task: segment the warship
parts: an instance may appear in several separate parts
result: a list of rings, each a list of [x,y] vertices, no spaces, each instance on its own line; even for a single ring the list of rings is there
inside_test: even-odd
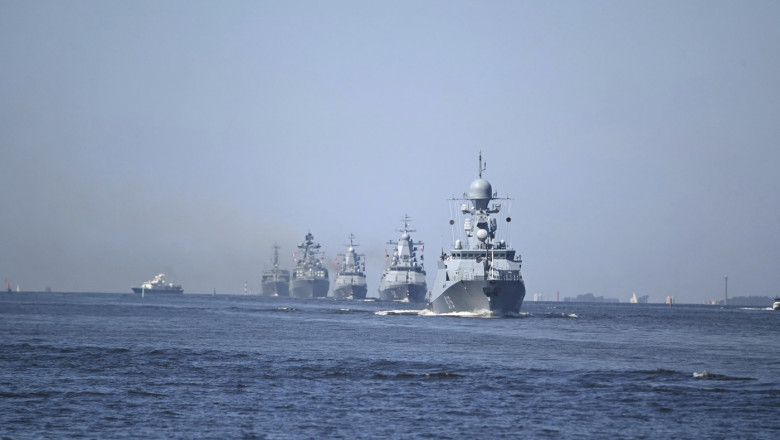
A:
[[[261,277],[262,289],[262,294],[266,296],[289,296],[290,271],[279,267],[279,260],[278,251],[280,248],[278,245],[274,244],[273,248],[274,252],[273,257],[273,268],[264,270]]]
[[[307,233],[305,237],[305,241],[297,246],[303,253],[296,262],[296,266],[292,272],[292,277],[290,285],[290,292],[291,296],[299,298],[315,298],[326,297],[329,289],[328,271],[324,266],[322,260],[317,254],[321,246],[313,241],[314,237],[311,233]]]
[[[144,282],[140,287],[132,287],[132,291],[135,293],[153,293],[176,294],[183,294],[183,289],[181,285],[175,285],[166,281],[164,274],[157,274],[153,280]]]
[[[483,164],[480,150],[478,178],[471,183],[468,194],[464,194],[464,198],[451,200],[466,201],[471,203],[461,203],[459,209],[464,216],[465,243],[459,239],[455,240],[453,248],[448,255],[442,250],[428,307],[435,313],[470,312],[478,313],[487,312],[500,315],[519,313],[525,294],[525,287],[521,272],[521,258],[504,240],[496,240],[497,220],[490,215],[499,213],[501,207],[500,203],[489,206],[491,200],[499,200],[490,183],[481,177],[486,168]],[[449,223],[451,227],[456,223],[451,219]],[[506,221],[510,222],[511,218],[507,216]]]
[[[356,253],[355,248],[358,245],[354,243],[354,234],[349,235],[350,242],[345,254],[340,255],[342,267],[337,274],[334,280],[332,296],[337,299],[366,299],[367,287],[365,271],[364,255]]]
[[[402,233],[398,241],[390,241],[386,243],[395,247],[389,265],[382,274],[378,290],[380,300],[396,301],[425,302],[425,297],[427,292],[426,275],[422,261],[424,255],[420,255],[420,263],[417,262],[417,251],[423,252],[424,248],[423,242],[414,242],[410,236],[409,232],[417,232],[409,227],[410,219],[407,214],[402,219],[404,227],[398,231]],[[386,259],[391,257],[386,252]]]

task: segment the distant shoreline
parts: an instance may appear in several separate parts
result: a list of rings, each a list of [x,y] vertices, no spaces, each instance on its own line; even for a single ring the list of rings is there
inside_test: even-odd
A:
[[[4,290],[2,294],[16,294],[20,295],[31,294],[61,294],[65,295],[82,294],[109,295],[126,295],[139,296],[141,295],[133,292],[65,291],[56,291],[52,290],[36,291],[14,290],[10,291]],[[761,307],[770,306],[775,298],[768,296],[745,296],[730,298],[727,307]],[[526,301],[530,303],[559,304],[596,303],[608,305],[644,306],[661,305],[667,305],[667,303],[661,302],[653,302],[632,304],[632,303],[613,300],[609,301],[578,300],[570,298],[565,298],[564,300],[558,301]],[[215,292],[172,294],[156,294],[148,291],[147,295],[158,297],[206,296],[214,296]],[[258,294],[247,294],[240,292],[236,293],[226,292],[216,292],[216,296],[239,296],[287,299],[291,297],[278,297],[266,296]],[[717,306],[724,307],[723,300],[713,302],[709,301],[694,303],[675,302],[673,306],[682,305],[702,305]],[[367,297],[366,299],[378,300],[380,298],[372,297]],[[334,298],[328,297],[322,299],[329,300],[334,300]]]

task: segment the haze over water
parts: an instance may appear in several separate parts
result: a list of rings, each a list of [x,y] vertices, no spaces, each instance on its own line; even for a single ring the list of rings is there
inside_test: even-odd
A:
[[[384,263],[385,241],[397,238],[403,214],[411,215],[416,239],[425,241],[430,284],[437,255],[452,244],[447,198],[462,194],[476,175],[479,149],[487,162],[486,177],[501,196],[511,196],[511,245],[522,254],[528,294],[572,296],[589,292],[627,302],[633,291],[659,303],[667,295],[692,304],[723,297],[723,277],[728,274],[730,295],[775,296],[780,279],[779,141],[780,4],[772,1],[594,2],[459,1],[337,2],[67,1],[0,1],[0,265],[0,277],[25,290],[124,292],[162,271],[190,292],[259,290],[260,270],[270,265],[271,245],[280,243],[289,269],[294,246],[311,230],[331,262],[353,232],[367,257],[369,293],[374,295]]]

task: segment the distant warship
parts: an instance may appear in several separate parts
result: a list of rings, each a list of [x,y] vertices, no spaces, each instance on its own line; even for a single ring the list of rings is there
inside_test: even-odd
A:
[[[321,246],[313,241],[313,234],[307,233],[305,237],[305,241],[297,246],[302,252],[302,254],[296,263],[296,267],[292,272],[291,288],[290,290],[291,296],[301,298],[313,298],[326,297],[329,289],[328,270],[323,266],[322,259],[317,254]]]
[[[144,282],[140,287],[132,287],[132,291],[135,293],[152,293],[175,294],[183,294],[183,289],[181,285],[175,285],[166,281],[164,274],[157,274],[153,280]]]
[[[272,269],[263,270],[261,281],[262,281],[262,293],[266,296],[289,296],[290,271],[279,267],[278,251],[280,247],[274,243],[273,265]]]
[[[406,214],[402,219],[404,227],[398,231],[403,233],[397,242],[391,241],[386,243],[395,247],[389,265],[382,274],[378,290],[380,299],[392,301],[424,302],[427,291],[426,274],[422,263],[423,255],[420,256],[420,263],[417,262],[417,250],[423,251],[423,243],[419,241],[414,243],[408,232],[416,232],[409,228],[410,217]]]
[[[436,313],[465,312],[480,312],[485,311],[497,314],[515,314],[519,312],[525,296],[525,287],[521,272],[521,257],[515,254],[515,250],[508,248],[504,240],[496,240],[497,222],[491,215],[499,212],[501,205],[496,203],[489,207],[489,202],[497,198],[490,183],[482,178],[483,166],[481,151],[479,157],[479,177],[471,183],[468,195],[464,194],[464,199],[456,199],[471,202],[471,207],[466,203],[460,204],[460,212],[465,215],[464,228],[467,241],[455,240],[454,247],[449,254],[442,253],[430,299],[429,308]],[[454,225],[454,221],[450,219],[450,225]],[[507,216],[506,221],[512,221]]]
[[[341,256],[341,263],[342,267],[335,278],[333,286],[333,297],[337,299],[366,299],[367,287],[365,271],[364,255],[355,253],[355,247],[359,245],[354,243],[354,235],[350,234],[347,252]]]

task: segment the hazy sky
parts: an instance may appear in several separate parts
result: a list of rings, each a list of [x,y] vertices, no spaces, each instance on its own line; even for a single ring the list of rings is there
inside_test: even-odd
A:
[[[671,294],[681,303],[723,298],[725,274],[729,275],[729,296],[780,294],[780,2],[774,1],[246,1],[68,1],[0,0],[0,275],[24,290],[122,292],[162,271],[190,292],[242,292],[245,280],[255,292],[276,240],[283,248],[283,262],[289,269],[294,246],[311,230],[331,262],[354,232],[368,258],[369,295],[374,296],[384,264],[385,241],[397,238],[403,214],[411,215],[416,239],[424,241],[429,284],[433,281],[437,255],[452,244],[448,198],[462,194],[476,176],[479,149],[488,165],[484,175],[500,195],[511,197],[511,245],[522,254],[528,295],[571,296],[589,292],[626,301],[634,291],[658,303]]]

